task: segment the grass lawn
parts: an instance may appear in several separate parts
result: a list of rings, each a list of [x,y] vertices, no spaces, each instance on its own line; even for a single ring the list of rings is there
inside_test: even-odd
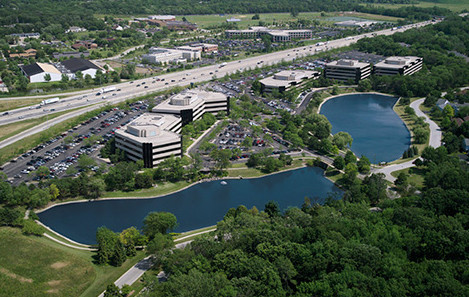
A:
[[[24,236],[19,229],[4,227],[0,229],[0,257],[1,261],[0,268],[0,296],[80,296],[85,290],[95,279],[97,274],[90,261],[56,247],[50,245],[43,242],[42,238]]]
[[[72,296],[95,297],[105,290],[106,286],[116,280],[127,270],[145,257],[144,251],[138,251],[135,257],[127,260],[120,268],[107,265],[97,265],[93,263],[94,252],[73,249],[59,244],[47,238],[22,235],[20,229],[5,227],[0,227],[0,234],[0,290],[0,296]]]
[[[45,99],[41,98],[31,98],[33,99],[28,99],[8,100],[4,100],[0,101],[0,112],[1,112],[14,109],[33,105],[40,103],[40,102]]]
[[[293,21],[300,19],[314,19],[328,23],[333,23],[333,21],[328,21],[327,18],[332,17],[340,16],[343,14],[337,13],[328,13],[322,17],[319,12],[302,12],[296,17],[292,17],[290,13],[263,13],[259,14],[260,18],[259,20],[252,20],[253,14],[231,14],[221,15],[217,14],[205,15],[197,15],[177,16],[178,21],[185,17],[190,22],[196,23],[200,27],[205,28],[226,23],[226,19],[231,18],[236,18],[242,20],[236,23],[239,29],[244,29],[253,26],[258,26],[260,21],[270,24],[275,22],[281,25]],[[346,16],[356,17],[373,20],[394,22],[400,19],[400,18],[385,16],[362,13],[350,13]]]
[[[409,183],[415,186],[419,190],[423,189],[424,185],[424,178],[425,170],[417,167],[410,167],[412,168],[408,168],[401,170],[392,172],[391,175],[397,178],[400,173],[403,172],[409,175],[408,180]]]
[[[449,9],[455,12],[459,12],[463,10],[464,9],[469,9],[469,0],[441,0],[437,2],[429,2],[423,1],[419,2],[416,4],[372,4],[374,5],[393,9],[398,8],[404,6],[414,6],[426,8],[427,7],[433,7],[435,6]]]
[[[130,192],[116,191],[112,192],[108,192],[103,195],[102,198],[107,198],[130,197],[153,197],[168,194],[173,192],[184,188],[191,184],[191,182],[181,181],[176,183],[170,183],[158,184],[158,186],[153,188],[147,189],[138,190]]]

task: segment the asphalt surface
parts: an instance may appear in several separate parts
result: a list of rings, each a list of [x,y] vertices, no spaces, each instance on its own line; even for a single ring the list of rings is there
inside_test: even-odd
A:
[[[2,166],[3,171],[8,177],[12,184],[17,185],[23,182],[31,181],[34,175],[23,170],[33,171],[38,168],[32,168],[33,164],[26,164],[30,161],[39,159],[45,162],[39,166],[45,166],[49,168],[59,161],[68,160],[64,163],[76,163],[77,155],[84,153],[89,154],[98,151],[97,145],[84,152],[84,136],[91,134],[103,137],[107,134],[113,134],[113,130],[120,128],[124,123],[128,121],[133,117],[138,115],[144,112],[142,105],[137,104],[133,107],[140,110],[130,111],[113,110],[100,117],[92,119],[88,123],[84,123],[79,125],[57,137],[37,147],[34,151],[30,151],[7,163]],[[71,147],[64,149],[63,138],[69,136],[80,135],[83,137],[74,137],[75,141]],[[118,114],[123,115],[116,121],[108,125],[100,123],[116,116]],[[65,175],[65,171],[54,175],[58,177]],[[48,156],[54,156],[51,160],[44,159]],[[56,152],[58,154],[50,154]]]

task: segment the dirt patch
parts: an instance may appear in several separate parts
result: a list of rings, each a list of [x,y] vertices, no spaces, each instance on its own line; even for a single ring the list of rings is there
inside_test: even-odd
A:
[[[57,289],[50,289],[45,292],[53,294],[59,293],[59,290]]]
[[[9,277],[16,279],[21,282],[25,282],[32,283],[33,281],[32,279],[26,278],[18,275],[2,267],[0,267],[0,273],[2,273],[8,276]]]
[[[69,262],[56,262],[52,264],[51,263],[51,268],[58,269],[64,268],[65,267],[69,265]]]
[[[59,280],[53,280],[48,282],[47,283],[47,284],[53,287],[58,285],[63,281]]]

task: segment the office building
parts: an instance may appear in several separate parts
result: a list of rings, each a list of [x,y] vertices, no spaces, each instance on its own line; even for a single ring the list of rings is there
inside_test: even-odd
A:
[[[182,126],[198,119],[205,113],[211,113],[216,114],[221,111],[229,112],[229,98],[222,93],[218,93],[195,90],[190,90],[174,95],[167,100],[154,107],[151,113],[146,113],[131,122],[115,132],[116,138],[116,147],[124,151],[129,159],[134,161],[143,160],[145,168],[152,168],[160,162],[172,156],[182,156],[183,152],[182,145],[182,137],[180,134]]]
[[[287,42],[296,39],[312,39],[312,30],[275,30],[260,26],[254,26],[247,30],[226,30],[225,34],[227,38],[259,38],[264,35],[270,35],[273,42]]]
[[[184,125],[198,119],[203,116],[204,113],[209,113],[216,114],[221,111],[229,112],[229,97],[228,97],[221,93],[210,92],[195,90],[189,90],[175,95],[153,108],[152,112],[156,113],[177,115],[182,118],[182,124]]]
[[[197,51],[191,50],[171,49],[151,47],[148,54],[142,55],[142,60],[149,62],[147,63],[158,64],[179,63],[183,63],[189,61],[200,59],[201,53]]]
[[[296,86],[300,86],[310,79],[316,79],[320,77],[320,73],[316,71],[296,70],[291,71],[287,70],[274,74],[274,76],[268,77],[260,80],[261,85],[261,89],[263,93],[270,93],[274,90],[278,90],[279,92],[283,92],[287,91],[292,87]]]
[[[324,73],[326,78],[335,80],[340,81],[346,82],[350,80],[354,81],[355,83],[370,76],[371,72],[370,64],[357,61],[358,60],[348,60],[343,59],[335,61],[326,64],[325,72]]]
[[[411,75],[421,70],[423,63],[423,58],[412,56],[408,56],[400,57],[392,56],[394,57],[389,57],[382,61],[374,65],[373,71],[375,75],[399,75],[397,74],[404,75]]]
[[[145,168],[151,168],[163,160],[172,156],[182,156],[183,152],[182,143],[182,136],[179,134],[182,126],[180,117],[168,114],[161,114],[145,113],[120,129],[115,131],[116,141],[116,148],[123,150],[126,154],[127,158],[134,161],[143,160]]]

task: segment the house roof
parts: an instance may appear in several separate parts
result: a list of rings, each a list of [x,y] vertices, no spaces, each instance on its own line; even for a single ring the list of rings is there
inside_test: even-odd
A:
[[[79,58],[71,58],[73,59],[66,60],[61,63],[61,64],[71,72],[74,73],[78,71],[84,71],[91,68],[94,69],[100,70],[100,68],[99,67],[88,60],[83,59]]]

